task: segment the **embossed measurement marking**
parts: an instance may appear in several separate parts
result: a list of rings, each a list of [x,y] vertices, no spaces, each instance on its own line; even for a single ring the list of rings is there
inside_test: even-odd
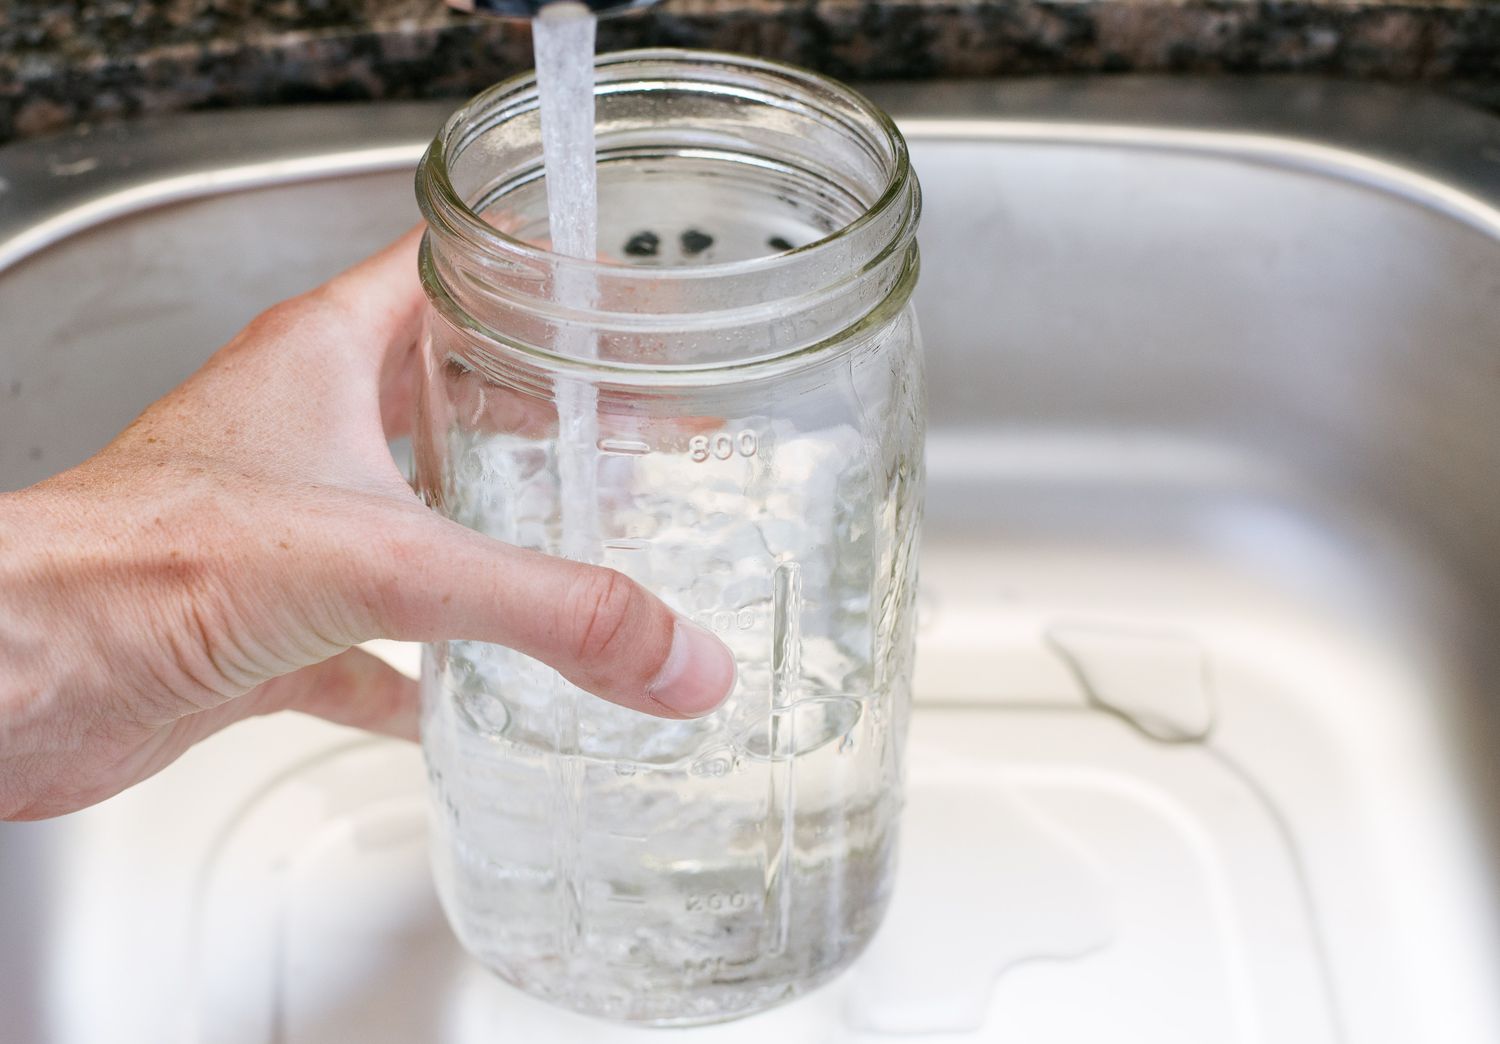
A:
[[[596,444],[598,450],[603,453],[623,455],[646,455],[652,450],[649,444],[641,440],[624,438],[600,438]]]
[[[751,457],[755,456],[758,450],[759,437],[755,431],[747,429],[736,432],[720,432],[713,435],[696,435],[689,440],[689,455],[694,462],[704,462],[710,459],[727,460],[734,456]]]
[[[606,541],[603,546],[607,549],[622,551],[635,551],[645,549],[648,545],[647,540],[634,538],[620,538]]]
[[[742,608],[735,610],[705,610],[694,614],[695,621],[717,632],[724,632],[734,630],[749,630],[757,624],[759,613],[753,608]]]
[[[750,897],[746,892],[733,891],[731,892],[713,892],[687,896],[685,900],[685,911],[690,912],[728,912],[742,910],[750,906]]]

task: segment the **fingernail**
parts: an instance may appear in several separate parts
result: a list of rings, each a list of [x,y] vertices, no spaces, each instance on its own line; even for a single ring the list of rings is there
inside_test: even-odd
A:
[[[702,716],[712,711],[726,699],[735,684],[737,668],[733,654],[723,642],[709,631],[678,617],[675,622],[672,642],[667,659],[656,679],[648,688],[648,695],[668,710],[689,718]]]

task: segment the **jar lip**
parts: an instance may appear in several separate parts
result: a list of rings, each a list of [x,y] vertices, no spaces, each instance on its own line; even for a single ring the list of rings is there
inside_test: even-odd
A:
[[[916,284],[920,264],[916,250],[905,251],[896,286],[871,310],[835,335],[770,354],[705,363],[647,363],[615,361],[561,353],[516,339],[476,321],[458,306],[440,282],[429,277],[433,262],[431,238],[424,235],[419,251],[419,264],[429,299],[445,314],[461,316],[466,327],[493,345],[503,346],[513,357],[543,366],[547,372],[591,379],[605,378],[620,386],[676,387],[690,389],[720,385],[727,379],[750,377],[774,377],[855,348],[859,339],[850,334],[863,329],[878,329],[905,309]]]
[[[891,170],[878,196],[850,222],[809,243],[782,252],[747,259],[691,265],[636,266],[576,258],[553,252],[509,235],[485,220],[459,196],[448,175],[448,160],[456,132],[472,110],[511,94],[523,97],[528,90],[535,94],[535,71],[518,74],[483,91],[453,113],[438,132],[420,163],[418,179],[437,191],[419,194],[428,222],[482,250],[512,261],[519,260],[596,274],[606,279],[643,281],[716,279],[769,272],[789,264],[802,264],[817,253],[855,235],[903,201],[911,175],[908,147],[893,120],[865,97],[837,80],[784,63],[723,52],[674,48],[653,48],[612,52],[596,57],[596,95],[604,84],[597,79],[597,73],[630,63],[651,62],[687,66],[724,65],[765,73],[797,86],[829,92],[859,110],[878,130],[892,157]]]

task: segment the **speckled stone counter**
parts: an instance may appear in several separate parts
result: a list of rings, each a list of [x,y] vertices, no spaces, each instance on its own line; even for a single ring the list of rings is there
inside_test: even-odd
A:
[[[657,8],[605,20],[600,31],[601,49],[656,45],[714,48],[783,59],[849,79],[1141,72],[1212,74],[1289,73],[1427,83],[1500,109],[1500,0],[1430,0],[1424,3],[1338,2],[1334,0],[831,0],[668,0]],[[163,0],[76,3],[59,0],[10,0],[0,4],[0,141],[116,117],[182,109],[314,101],[465,96],[531,64],[528,27],[449,12],[435,0]]]

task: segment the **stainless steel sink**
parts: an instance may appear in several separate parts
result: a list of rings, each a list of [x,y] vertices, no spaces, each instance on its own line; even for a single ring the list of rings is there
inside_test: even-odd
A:
[[[1494,1043],[1500,1026],[1500,784],[1496,772],[1500,610],[1500,120],[1422,95],[1355,85],[1109,81],[909,86],[876,92],[903,121],[926,190],[920,306],[931,370],[930,525],[924,553],[922,639],[902,880],[887,928],[852,973],[806,1000],[746,1022],[695,1032],[703,1040],[873,1041],[897,1033],[947,1041]],[[644,1036],[538,1007],[467,962],[446,934],[425,871],[419,756],[408,747],[288,716],[229,729],[131,793],[57,822],[0,825],[0,1037],[21,1042],[631,1040]],[[192,116],[0,150],[0,489],[19,487],[82,459],[265,305],[313,284],[415,221],[410,168],[447,107],[395,105]]]

